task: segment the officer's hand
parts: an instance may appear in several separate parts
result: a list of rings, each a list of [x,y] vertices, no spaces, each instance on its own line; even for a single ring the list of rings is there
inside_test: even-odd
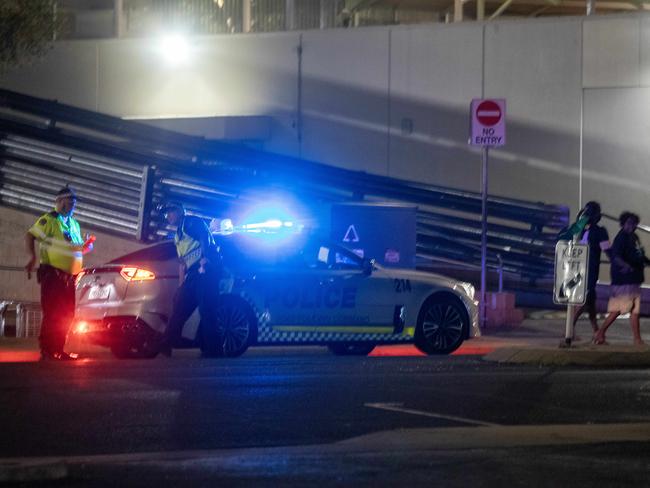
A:
[[[209,260],[206,258],[201,258],[200,262],[199,260],[200,266],[198,270],[198,271],[200,274],[204,274],[206,272],[205,265],[209,263]]]
[[[36,258],[32,257],[25,266],[24,268],[27,273],[27,276],[28,280],[31,280],[31,273],[33,272],[35,263],[36,263]]]
[[[96,239],[97,238],[93,235],[88,234],[90,233],[86,233],[84,237],[84,243],[82,249],[83,254],[85,254],[92,251],[94,246],[93,245],[93,244]]]

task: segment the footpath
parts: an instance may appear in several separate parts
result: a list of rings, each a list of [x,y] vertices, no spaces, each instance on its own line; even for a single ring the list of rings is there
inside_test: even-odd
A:
[[[576,338],[569,347],[565,347],[565,315],[560,312],[537,312],[517,327],[505,329],[485,330],[481,338],[476,339],[476,344],[482,344],[489,347],[482,356],[484,360],[501,363],[528,364],[548,366],[566,366],[570,365],[600,367],[650,367],[650,319],[641,319],[642,337],[646,343],[645,347],[633,345],[631,330],[628,318],[619,318],[607,331],[607,343],[603,345],[592,344],[592,330],[588,320],[579,320],[576,327]],[[467,341],[470,345],[475,340]],[[598,318],[601,324],[603,318]]]

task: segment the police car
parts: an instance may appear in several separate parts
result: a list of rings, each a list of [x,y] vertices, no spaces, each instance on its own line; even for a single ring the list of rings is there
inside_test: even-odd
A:
[[[324,238],[309,237],[265,251],[247,246],[245,240],[233,236],[221,239],[225,272],[220,287],[218,324],[200,324],[196,313],[183,328],[184,345],[201,348],[205,356],[241,356],[250,345],[295,344],[321,344],[337,355],[367,355],[377,344],[413,343],[426,354],[448,354],[455,350],[468,338],[479,335],[477,306],[472,285],[439,275],[407,269],[386,268]],[[164,331],[170,314],[173,294],[178,285],[178,263],[173,242],[166,241],[121,257],[103,266],[84,270],[77,283],[77,302],[74,331],[92,343],[107,346],[119,358],[153,357],[158,354],[159,335]],[[215,345],[201,339],[204,327],[220,327],[224,343]]]

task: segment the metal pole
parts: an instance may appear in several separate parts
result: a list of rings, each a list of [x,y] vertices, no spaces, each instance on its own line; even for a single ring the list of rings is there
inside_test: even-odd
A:
[[[486,327],[486,287],[487,243],[487,206],[488,184],[488,153],[489,149],[486,145],[483,149],[482,168],[482,224],[481,247],[481,285],[480,308],[480,323],[483,328]]]
[[[119,39],[124,37],[124,30],[125,32],[124,23],[124,0],[114,0],[113,4],[114,8],[114,37]]]
[[[573,325],[574,309],[573,305],[569,304],[567,306],[566,320],[565,329],[565,346],[570,347],[572,342],[573,336]]]
[[[242,33],[249,33],[251,30],[251,22],[252,18],[251,5],[251,0],[242,0]]]
[[[477,11],[476,20],[481,21],[485,20],[485,0],[477,0],[477,4],[476,5]]]
[[[285,30],[296,30],[297,26],[296,11],[296,7],[295,0],[285,0]]]
[[[462,22],[463,20],[463,4],[462,0],[454,0],[453,9],[454,7],[453,14],[453,21],[456,22]]]
[[[564,347],[570,347],[573,339],[574,332],[573,323],[573,319],[575,310],[573,305],[567,304],[566,320],[565,327],[565,338]],[[572,255],[572,248],[574,244],[578,242],[578,237],[576,234],[570,242],[569,240],[569,255]]]

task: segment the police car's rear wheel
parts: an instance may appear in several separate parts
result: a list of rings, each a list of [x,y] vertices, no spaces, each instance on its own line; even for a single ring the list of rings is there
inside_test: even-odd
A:
[[[375,348],[375,344],[353,343],[333,343],[328,345],[329,350],[336,355],[346,355],[363,356],[367,355]]]
[[[211,324],[216,328],[202,332],[201,348],[203,355],[211,357],[236,357],[242,355],[255,340],[257,330],[253,314],[248,304],[239,297],[229,296],[222,296],[219,300],[219,304],[217,312],[217,324]]]
[[[465,307],[459,299],[450,295],[432,296],[425,301],[419,314],[415,334],[415,344],[417,348],[429,355],[438,354],[449,354],[458,348],[467,336],[467,332],[469,328],[469,319]]]

